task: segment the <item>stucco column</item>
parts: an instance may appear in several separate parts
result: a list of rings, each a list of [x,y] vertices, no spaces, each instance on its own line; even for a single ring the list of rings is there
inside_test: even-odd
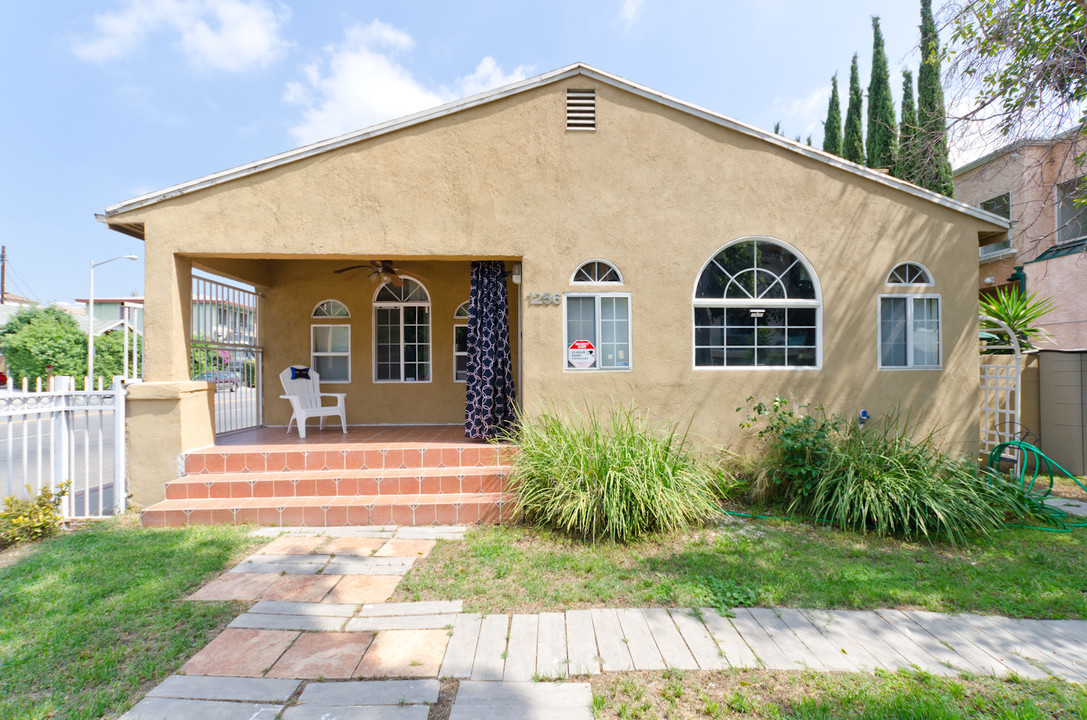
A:
[[[145,336],[147,340],[145,378],[149,381],[187,381],[189,377],[189,337],[191,308],[192,264],[190,260],[162,248],[171,244],[148,241],[145,266]]]
[[[141,508],[165,499],[164,488],[166,483],[181,476],[183,471],[180,461],[183,454],[192,450],[213,445],[215,440],[212,405],[214,392],[206,382],[185,381],[181,382],[150,382],[134,383],[127,386],[126,417],[127,478],[131,506]]]

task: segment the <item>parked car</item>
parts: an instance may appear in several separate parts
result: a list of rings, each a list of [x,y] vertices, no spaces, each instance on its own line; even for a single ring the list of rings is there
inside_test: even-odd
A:
[[[206,372],[201,374],[195,379],[214,383],[217,391],[226,388],[233,392],[244,383],[240,372],[225,370]]]

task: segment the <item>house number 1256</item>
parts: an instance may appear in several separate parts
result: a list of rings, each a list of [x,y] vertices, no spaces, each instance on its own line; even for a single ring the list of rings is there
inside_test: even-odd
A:
[[[561,293],[544,293],[534,292],[528,294],[528,303],[531,305],[561,305]]]

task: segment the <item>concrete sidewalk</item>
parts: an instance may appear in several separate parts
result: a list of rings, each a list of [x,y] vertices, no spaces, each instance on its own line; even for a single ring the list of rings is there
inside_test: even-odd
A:
[[[273,718],[281,712],[286,720],[308,718],[400,718],[423,720],[439,697],[439,678],[461,680],[450,719],[515,717],[565,720],[590,719],[591,692],[587,683],[539,681],[626,670],[712,670],[742,668],[867,672],[911,667],[941,675],[964,673],[1037,679],[1053,676],[1075,683],[1087,682],[1087,621],[1014,620],[1002,617],[891,610],[843,611],[804,609],[737,608],[729,618],[712,609],[621,608],[488,616],[463,612],[460,602],[385,603],[416,558],[427,556],[436,537],[458,538],[463,528],[345,528],[289,531],[192,595],[191,600],[256,600],[255,604],[122,718]]]

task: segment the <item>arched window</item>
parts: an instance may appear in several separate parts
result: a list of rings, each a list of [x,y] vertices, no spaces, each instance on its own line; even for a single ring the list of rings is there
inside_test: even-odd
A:
[[[466,382],[467,372],[468,340],[469,302],[465,302],[458,306],[453,315],[454,345],[454,382]]]
[[[430,303],[427,291],[420,283],[410,278],[404,278],[401,285],[394,285],[391,281],[384,284],[375,292],[374,305],[374,382],[429,382],[431,378]]]
[[[314,318],[349,318],[350,314],[346,306],[337,300],[329,299],[318,304],[313,311],[311,316]]]
[[[930,292],[922,293],[897,290],[896,294],[887,294],[879,296],[879,322],[878,331],[879,353],[879,368],[884,369],[940,369],[942,362],[941,322],[940,294]],[[886,280],[887,285],[895,286],[932,287],[934,283],[931,273],[923,266],[914,262],[903,262],[893,267]]]
[[[816,367],[820,364],[821,300],[817,279],[809,264],[795,251],[779,241],[761,238],[739,240],[724,247],[703,267],[694,291],[694,367],[750,367],[755,366]]]
[[[891,285],[933,285],[934,283],[931,275],[925,267],[917,263],[911,262],[905,262],[897,265],[892,269],[887,278],[886,284]]]
[[[623,284],[623,278],[617,267],[610,263],[602,260],[593,260],[584,263],[578,267],[572,278],[572,284]]]

